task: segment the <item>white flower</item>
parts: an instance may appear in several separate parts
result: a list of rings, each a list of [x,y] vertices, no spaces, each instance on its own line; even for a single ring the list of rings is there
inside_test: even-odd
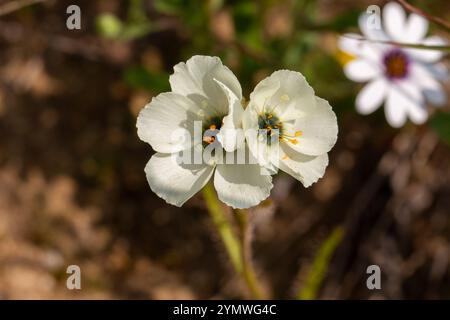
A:
[[[435,64],[443,55],[442,51],[423,49],[401,48],[396,46],[369,41],[358,40],[350,37],[358,37],[358,35],[350,34],[340,38],[339,47],[343,51],[353,55],[355,59],[344,66],[344,72],[349,79],[358,82],[370,82],[361,90],[356,99],[356,108],[360,114],[369,114],[373,112],[384,102],[386,118],[390,125],[394,127],[402,127],[408,116],[415,124],[422,124],[427,120],[428,114],[425,103],[425,99],[436,105],[443,105],[446,101],[446,96],[437,79],[441,80],[448,77],[446,68],[441,64]],[[412,14],[407,18],[404,11],[400,5],[394,2],[389,2],[383,9],[382,21],[385,29],[376,29],[369,23],[367,15],[362,15],[358,23],[365,38],[370,40],[429,45],[444,45],[445,41],[439,37],[433,36],[425,38],[428,28],[428,21],[417,14]]]
[[[271,171],[278,168],[289,174],[301,182],[304,186],[308,187],[322,177],[328,164],[328,153],[336,142],[338,130],[336,117],[329,104],[326,100],[316,97],[314,92],[305,79],[300,73],[286,70],[279,70],[260,82],[251,94],[249,103],[244,112],[243,124],[249,148],[254,156],[266,167]],[[262,131],[257,135],[251,134],[258,129]]]
[[[197,164],[185,164],[176,162],[173,155],[181,151],[202,149],[212,144],[222,143],[226,151],[231,152],[244,146],[236,142],[234,129],[240,129],[243,110],[241,103],[242,97],[241,87],[236,77],[217,57],[201,56],[194,56],[186,62],[177,64],[169,80],[172,91],[160,94],[151,101],[139,114],[137,122],[138,134],[141,140],[149,143],[156,152],[145,167],[148,183],[153,191],[167,202],[180,207],[207,183],[214,173],[214,185],[220,200],[234,208],[247,208],[256,205],[269,196],[272,185],[271,176],[261,175],[259,164],[220,164],[213,162]],[[194,121],[202,121],[204,131],[209,130],[216,133],[196,143],[182,136],[177,142],[172,137],[177,130],[184,129],[194,137]]]

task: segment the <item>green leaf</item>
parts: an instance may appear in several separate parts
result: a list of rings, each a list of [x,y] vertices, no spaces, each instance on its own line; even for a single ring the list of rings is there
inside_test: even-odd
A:
[[[324,279],[326,275],[333,255],[336,249],[342,240],[344,235],[344,228],[337,226],[324,242],[319,249],[315,257],[312,265],[311,270],[300,292],[298,293],[297,298],[301,300],[311,300],[317,298],[317,295],[322,285]]]
[[[430,124],[431,128],[436,132],[443,141],[449,144],[450,144],[450,113],[438,113],[431,119]]]

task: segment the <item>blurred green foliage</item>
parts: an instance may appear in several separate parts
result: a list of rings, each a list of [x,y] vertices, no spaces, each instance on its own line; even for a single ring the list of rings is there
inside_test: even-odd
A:
[[[148,10],[144,5],[150,3],[153,10],[164,17],[177,21],[176,30],[180,37],[176,61],[183,61],[196,54],[216,55],[221,57],[226,65],[230,66],[237,75],[243,87],[245,97],[249,95],[256,83],[277,69],[291,69],[303,73],[318,95],[330,101],[339,116],[347,112],[355,112],[354,99],[361,86],[348,80],[344,75],[336,44],[337,35],[350,31],[358,31],[358,17],[364,9],[362,4],[355,3],[342,10],[336,5],[325,10],[319,1],[305,0],[273,0],[251,1],[225,0],[193,0],[189,1],[177,0],[156,0],[147,3],[141,0],[129,0],[127,14],[125,19],[106,13],[97,17],[97,26],[99,33],[108,38],[120,41],[130,41],[158,31],[162,28],[158,19],[151,20],[147,15]],[[158,93],[168,89],[168,73],[151,71],[139,66],[133,66],[124,72],[124,80],[130,86]],[[429,123],[443,139],[448,141],[450,136],[446,124],[450,123],[449,115],[439,115]],[[220,14],[225,14],[232,31],[227,30],[227,23]],[[380,116],[378,122],[381,128],[387,124]],[[225,40],[220,32],[229,32]]]
[[[450,114],[446,113],[440,112],[433,117],[430,122],[430,125],[439,136],[442,140],[449,144],[450,144]]]
[[[110,13],[104,13],[99,15],[96,20],[96,26],[98,33],[106,38],[122,40],[129,40],[141,37],[146,35],[150,32],[154,30],[154,28],[143,9],[143,4],[142,0],[130,0],[126,21],[122,21],[116,16]]]

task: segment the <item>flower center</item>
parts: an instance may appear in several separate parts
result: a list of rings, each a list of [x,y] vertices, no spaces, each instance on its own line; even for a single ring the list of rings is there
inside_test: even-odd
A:
[[[393,49],[384,55],[383,61],[385,68],[385,73],[388,78],[393,79],[399,79],[404,78],[408,75],[409,69],[409,59],[407,55],[403,51],[399,49]]]
[[[222,123],[222,118],[224,117],[215,116],[217,117],[213,117],[208,120],[204,122],[203,133],[204,131],[203,138],[203,142],[204,146],[214,143],[216,140],[216,136],[218,133],[221,127]]]
[[[264,112],[259,115],[258,120],[258,125],[260,130],[266,130],[267,140],[267,144],[270,145],[278,137],[279,141],[285,140],[286,141],[293,144],[297,144],[299,142],[296,138],[302,135],[302,131],[296,131],[294,135],[290,135],[285,133],[283,129],[283,125],[279,118],[270,112]]]

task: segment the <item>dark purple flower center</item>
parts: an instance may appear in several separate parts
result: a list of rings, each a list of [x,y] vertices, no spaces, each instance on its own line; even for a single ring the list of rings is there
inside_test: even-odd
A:
[[[403,51],[399,49],[393,49],[389,51],[384,55],[383,61],[385,68],[385,73],[388,78],[393,79],[400,79],[404,78],[408,75],[409,69],[409,59],[407,55]]]

